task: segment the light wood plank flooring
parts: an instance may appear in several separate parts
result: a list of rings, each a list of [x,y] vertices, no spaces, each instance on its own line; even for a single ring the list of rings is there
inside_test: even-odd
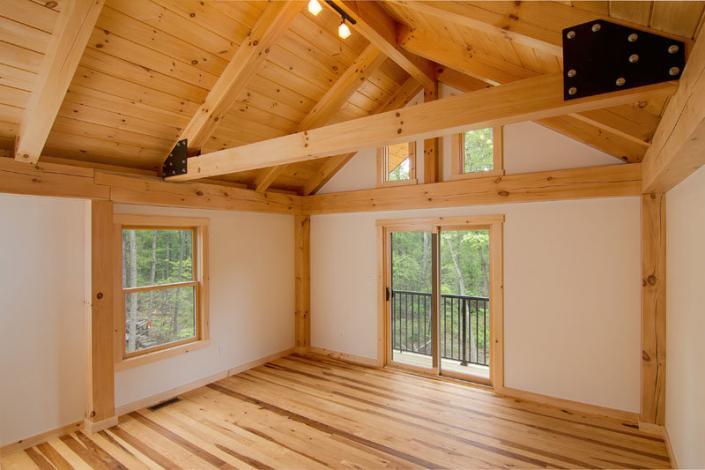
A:
[[[371,369],[332,361],[290,356],[185,394],[169,404],[136,412],[120,418],[119,425],[94,435],[75,432],[5,457],[3,468],[111,468],[287,468],[456,468],[659,468],[670,466],[663,441],[614,420],[577,414],[542,405],[499,397],[488,391],[456,383],[416,376],[389,369]]]

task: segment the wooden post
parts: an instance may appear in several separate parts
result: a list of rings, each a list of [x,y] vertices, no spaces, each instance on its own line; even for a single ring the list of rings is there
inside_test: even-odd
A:
[[[91,290],[89,329],[90,342],[88,407],[85,422],[86,431],[95,432],[117,424],[117,418],[115,414],[114,366],[113,331],[114,327],[113,308],[113,246],[112,242],[113,226],[113,204],[109,201],[91,201]]]
[[[424,183],[436,183],[441,181],[442,177],[442,172],[440,150],[440,139],[439,137],[424,140]],[[424,102],[428,102],[437,100],[439,91],[438,86],[438,81],[435,81],[433,87],[428,87],[424,88]]]
[[[307,352],[311,345],[310,320],[310,217],[306,216],[295,216],[295,340],[296,350],[300,352]]]
[[[663,426],[665,415],[665,371],[666,349],[666,220],[665,197],[663,193],[642,194],[642,207],[641,212],[642,230],[642,326],[641,399],[640,422]]]

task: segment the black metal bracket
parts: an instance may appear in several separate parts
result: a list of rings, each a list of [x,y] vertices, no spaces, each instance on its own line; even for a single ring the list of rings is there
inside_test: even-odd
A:
[[[563,32],[564,99],[568,100],[673,80],[679,79],[685,66],[685,46],[683,42],[602,20],[597,20],[567,28]]]
[[[165,177],[186,174],[187,172],[187,161],[188,157],[187,152],[187,139],[183,139],[178,141],[176,145],[172,150],[164,162],[162,169],[162,176]]]

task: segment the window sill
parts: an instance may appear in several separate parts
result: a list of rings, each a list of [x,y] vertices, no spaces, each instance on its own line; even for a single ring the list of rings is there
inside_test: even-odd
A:
[[[453,181],[471,179],[494,177],[505,176],[505,170],[491,170],[493,171],[479,172],[467,173],[451,174],[448,179],[449,181]]]
[[[123,370],[147,364],[153,362],[180,355],[189,353],[196,350],[209,346],[211,340],[198,340],[156,351],[150,352],[125,359],[118,360],[115,364],[115,371]]]
[[[378,188],[389,187],[401,186],[408,185],[414,185],[418,184],[417,178],[413,178],[413,179],[397,181],[388,181],[381,183],[378,182],[377,186]]]

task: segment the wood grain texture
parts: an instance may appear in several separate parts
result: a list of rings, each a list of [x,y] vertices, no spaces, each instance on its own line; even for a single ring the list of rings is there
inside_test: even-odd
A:
[[[311,343],[310,298],[310,217],[306,216],[295,216],[295,343],[297,349],[305,351],[310,347]]]
[[[188,173],[167,178],[176,181],[185,181],[255,169],[286,163],[313,160],[366,147],[385,145],[480,128],[551,117],[631,103],[654,96],[667,96],[675,92],[675,83],[668,82],[567,101],[563,99],[562,74],[552,74],[516,81],[505,85],[484,89],[379,114],[326,126],[311,130],[207,154],[188,159]]]
[[[93,423],[97,423],[115,416],[115,401],[113,341],[114,336],[113,283],[113,203],[109,201],[91,201],[91,259],[90,340],[88,407],[87,420]]]
[[[500,467],[539,468],[666,468],[670,465],[663,439],[640,432],[629,423],[496,395],[490,391],[455,382],[419,377],[391,369],[377,369],[330,360],[290,356],[181,395],[178,400],[162,407],[140,410],[121,417],[118,425],[93,435],[79,431],[4,457],[3,469],[46,468],[234,468],[344,468],[495,468]]]
[[[642,229],[642,320],[641,324],[642,338],[641,385],[641,414],[640,418],[641,422],[663,425],[665,421],[666,364],[666,199],[663,193],[643,194],[641,211]]]
[[[303,198],[303,212],[313,215],[326,213],[395,210],[462,206],[478,204],[490,204],[618,196],[634,196],[640,194],[640,164],[623,164],[588,168],[531,173],[519,175],[480,177],[467,181],[461,180],[441,183],[412,185],[324,194]]]

